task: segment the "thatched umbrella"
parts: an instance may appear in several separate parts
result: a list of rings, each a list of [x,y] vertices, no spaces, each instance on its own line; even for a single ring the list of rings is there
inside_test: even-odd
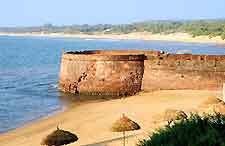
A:
[[[220,103],[213,105],[208,109],[209,112],[218,113],[223,114],[221,115],[225,115],[225,103],[224,102],[220,102]]]
[[[212,96],[208,97],[202,104],[203,107],[209,107],[209,106],[217,104],[223,102],[222,100],[216,97]]]
[[[130,131],[139,130],[141,128],[138,124],[127,117],[126,118],[125,114],[122,114],[122,117],[115,122],[111,128],[112,131],[115,132],[123,132],[124,143],[122,144],[125,146],[125,131]]]
[[[72,143],[78,140],[78,137],[74,134],[68,131],[66,131],[62,130],[57,127],[57,130],[56,130],[50,134],[44,139],[43,140],[41,143],[42,145],[53,146],[58,146],[65,145],[71,143]]]
[[[164,114],[164,117],[163,117],[165,121],[167,121],[169,125],[174,121],[177,120],[187,119],[188,116],[187,115],[184,111],[172,109],[167,109]]]

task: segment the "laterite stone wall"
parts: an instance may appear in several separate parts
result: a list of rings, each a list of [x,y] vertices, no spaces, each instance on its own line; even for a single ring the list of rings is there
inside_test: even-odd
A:
[[[143,79],[142,89],[146,91],[157,90],[177,90],[181,89],[204,90],[221,90],[225,81],[225,56],[223,55],[213,56],[215,55],[202,55],[180,54],[158,54],[158,56],[147,56],[148,60],[145,60],[145,70],[144,74]]]
[[[115,54],[110,53],[110,55],[95,51],[87,51],[85,52],[74,52],[64,53],[62,57],[61,63],[61,67],[59,85],[60,90],[67,92],[79,94],[92,95],[98,95],[121,96],[133,95],[141,90],[142,81],[144,69],[144,63],[145,55],[128,55],[115,53]]]
[[[145,91],[162,90],[186,90],[184,89],[193,90],[222,90],[225,79],[225,55],[203,55],[181,54],[170,54],[157,51],[124,50],[118,51],[113,50],[107,51],[99,51],[70,52],[64,53],[62,56],[59,85],[60,90],[72,93],[94,95],[111,95],[116,96],[133,95],[141,90]]]

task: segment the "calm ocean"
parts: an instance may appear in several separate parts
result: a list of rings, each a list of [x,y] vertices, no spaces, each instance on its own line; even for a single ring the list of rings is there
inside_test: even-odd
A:
[[[179,50],[183,50],[197,54],[225,54],[225,46],[217,46],[214,44],[181,43],[175,42],[157,41],[121,40],[91,40],[67,38],[28,37],[15,37],[1,36],[0,39],[0,134],[14,128],[21,126],[30,121],[52,114],[61,110],[65,107],[66,97],[57,91],[57,85],[61,52],[63,47],[65,51],[78,50],[85,50],[108,49],[141,49],[164,50],[173,53]]]

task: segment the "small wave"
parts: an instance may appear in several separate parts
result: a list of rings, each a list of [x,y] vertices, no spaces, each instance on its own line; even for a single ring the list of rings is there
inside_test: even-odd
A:
[[[56,89],[58,88],[58,84],[51,84],[50,87]]]
[[[88,38],[83,40],[89,41],[94,40],[96,39],[92,39]]]
[[[50,84],[48,83],[40,83],[36,85],[40,87],[41,86],[46,86]]]
[[[9,89],[13,89],[17,87],[13,86],[4,86],[6,87],[1,87],[1,89],[5,89],[5,90]]]
[[[177,50],[176,54],[191,54],[192,52],[192,50]]]

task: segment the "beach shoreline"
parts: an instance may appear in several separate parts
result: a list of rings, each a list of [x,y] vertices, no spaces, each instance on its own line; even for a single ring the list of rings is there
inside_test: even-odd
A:
[[[169,41],[178,42],[197,43],[212,43],[214,44],[225,45],[225,40],[222,40],[219,36],[211,38],[210,38],[207,36],[201,36],[193,37],[189,34],[185,33],[181,33],[163,34],[153,34],[145,32],[141,32],[125,34],[104,34],[100,33],[90,34],[86,34],[80,33],[76,34],[56,33],[8,33],[0,32],[0,36],[9,36],[28,37],[42,37],[61,38],[71,38],[90,39],[102,39],[121,40],[135,40],[154,41]]]
[[[80,145],[84,146],[88,146],[117,145],[121,143],[122,137],[121,133],[114,133],[110,131],[110,127],[115,120],[119,118],[122,113],[124,113],[129,117],[137,122],[141,125],[142,129],[138,131],[127,133],[129,137],[129,144],[133,146],[141,139],[148,137],[148,133],[154,130],[158,126],[154,124],[154,117],[163,112],[165,109],[172,108],[183,110],[187,112],[194,112],[202,102],[210,96],[222,97],[221,91],[211,91],[189,90],[164,90],[166,91],[142,92],[137,95],[126,98],[116,99],[98,102],[92,102],[76,106],[70,106],[65,111],[56,114],[52,116],[37,120],[24,126],[0,135],[0,146],[30,146],[32,145],[39,146],[42,139],[54,130],[58,126],[63,129],[68,130],[78,135],[79,139],[77,143],[70,144],[70,146],[76,146]]]

